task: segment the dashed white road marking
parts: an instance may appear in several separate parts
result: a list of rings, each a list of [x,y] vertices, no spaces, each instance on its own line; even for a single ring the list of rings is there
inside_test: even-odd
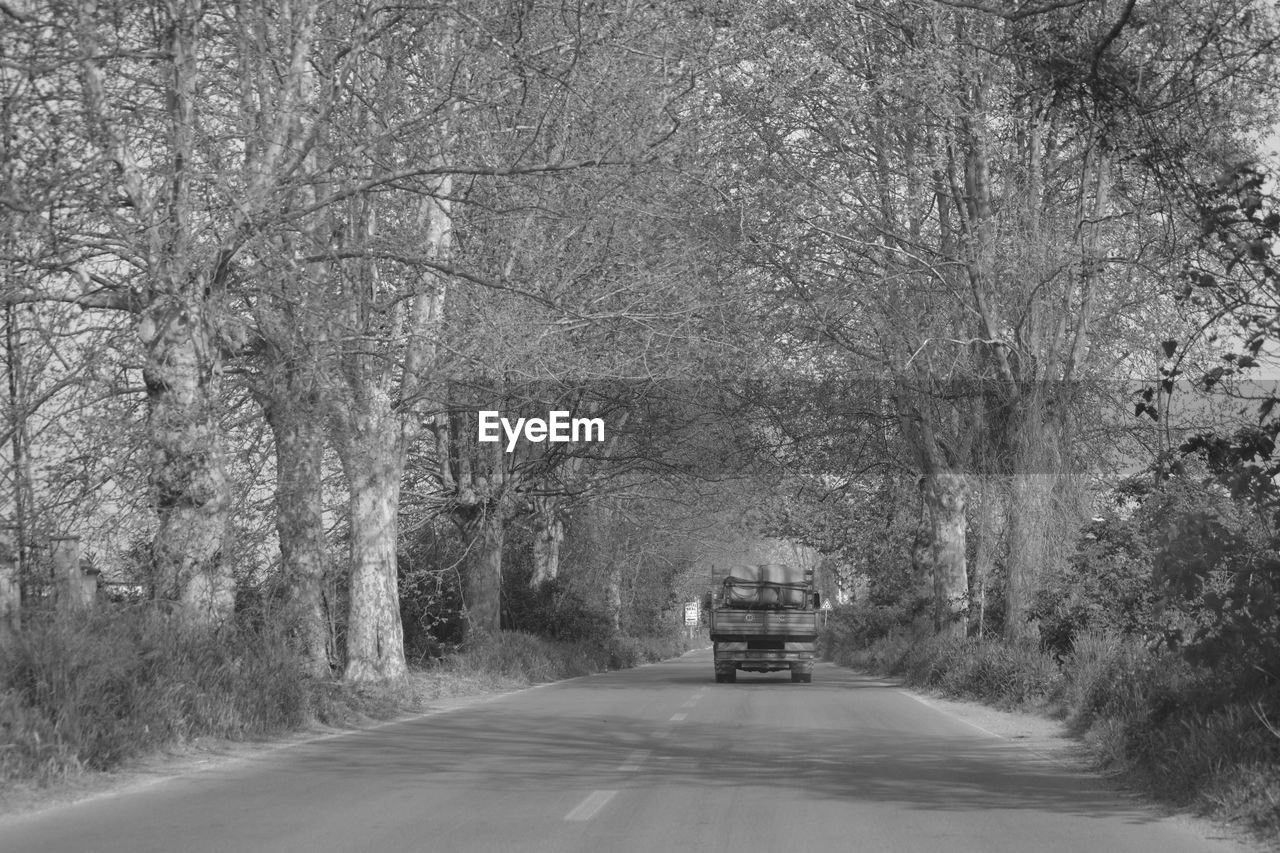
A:
[[[672,715],[670,719],[671,721],[676,722],[682,721],[687,718],[687,714],[683,713],[677,713]]]
[[[646,759],[651,754],[652,750],[644,749],[633,751],[621,765],[617,768],[619,772],[633,772],[639,770],[641,766]]]
[[[591,793],[565,816],[564,820],[572,822],[584,822],[590,820],[617,794],[617,790],[596,790]]]

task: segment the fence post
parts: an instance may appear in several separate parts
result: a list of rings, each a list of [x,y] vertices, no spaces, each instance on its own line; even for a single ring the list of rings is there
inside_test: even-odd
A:
[[[19,566],[15,529],[12,525],[0,525],[0,647],[7,646],[16,638],[21,626]]]

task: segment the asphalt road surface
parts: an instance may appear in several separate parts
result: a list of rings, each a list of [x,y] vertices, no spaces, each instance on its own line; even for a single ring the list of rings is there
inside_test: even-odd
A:
[[[787,674],[740,674],[737,684],[714,684],[709,651],[670,662],[543,686],[446,713],[263,753],[140,789],[0,821],[2,853],[265,851],[395,853],[399,851],[548,851],[644,851],[858,851],[947,851],[1076,851],[1196,853],[1237,850],[1233,845],[1204,839],[1109,789],[1095,777],[1072,771],[922,703],[896,687],[828,665],[817,666],[811,685],[792,685]]]

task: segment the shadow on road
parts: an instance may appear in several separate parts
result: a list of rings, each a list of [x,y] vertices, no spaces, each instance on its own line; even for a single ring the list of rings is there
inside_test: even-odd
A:
[[[410,787],[430,774],[448,774],[451,785],[481,789],[525,789],[548,785],[594,789],[642,785],[767,786],[795,789],[807,796],[849,801],[888,802],[931,811],[1026,809],[1143,822],[1158,819],[1146,810],[1128,806],[1087,778],[996,739],[905,733],[892,717],[904,697],[888,696],[884,682],[824,666],[812,685],[792,685],[787,674],[748,676],[733,686],[711,684],[709,663],[693,666],[683,661],[638,672],[594,677],[550,688],[563,692],[564,710],[521,713],[521,703],[481,706],[445,716],[430,717],[390,729],[330,741],[295,758],[300,773],[341,774],[355,784],[363,776],[397,780]],[[858,699],[849,704],[850,713],[825,726],[799,722],[801,715],[782,715],[798,721],[767,725],[730,717],[709,721],[687,720],[672,728],[628,713],[602,717],[587,712],[592,692],[706,683],[712,691],[774,692],[807,704],[823,693],[843,692],[851,697],[881,687],[880,716],[860,713]],[[643,770],[620,777],[617,766],[637,750],[650,750]]]

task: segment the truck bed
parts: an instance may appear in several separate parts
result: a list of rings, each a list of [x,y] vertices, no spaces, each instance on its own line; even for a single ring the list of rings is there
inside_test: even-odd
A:
[[[811,642],[817,639],[817,620],[815,611],[798,609],[754,610],[719,608],[712,612],[710,638],[714,641],[735,641],[768,639],[798,642]]]

